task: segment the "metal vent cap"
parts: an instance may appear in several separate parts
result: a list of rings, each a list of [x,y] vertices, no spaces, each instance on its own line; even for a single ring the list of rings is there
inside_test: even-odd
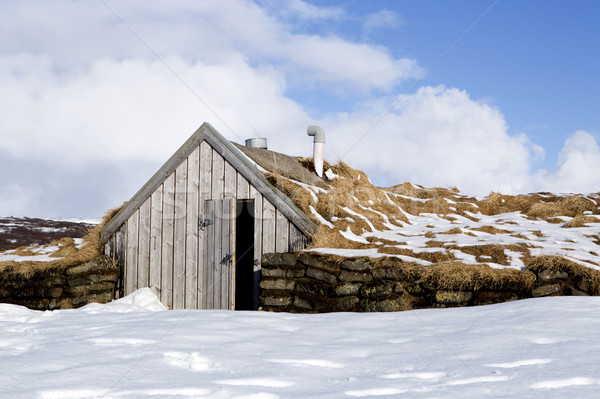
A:
[[[265,138],[251,138],[245,140],[245,146],[247,147],[256,148],[267,149],[267,139]]]

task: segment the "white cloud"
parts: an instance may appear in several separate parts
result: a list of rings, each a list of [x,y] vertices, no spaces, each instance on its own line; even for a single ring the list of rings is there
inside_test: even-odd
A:
[[[284,2],[277,0],[262,0],[261,3],[270,7],[272,11],[285,18],[296,18],[309,20],[339,19],[345,16],[345,13],[343,9],[339,7],[323,7],[314,5],[301,0],[288,0]]]
[[[597,141],[590,133],[583,131],[577,131],[567,138],[564,145],[559,154],[559,162],[556,170],[552,171],[543,170],[536,173],[533,180],[533,184],[537,190],[560,192],[573,192],[577,193],[600,192],[600,148]]]
[[[348,152],[344,159],[352,165],[376,172],[380,177],[381,183],[390,185],[409,181],[428,186],[456,186],[467,193],[485,195],[492,191],[517,192],[526,188],[529,181],[529,172],[534,158],[539,149],[528,141],[526,136],[509,136],[503,115],[498,109],[471,99],[466,92],[452,88],[439,87],[423,87],[414,94],[403,97],[396,107],[369,133],[356,146],[351,147],[367,130],[378,115],[373,109],[363,113],[343,116],[337,121],[330,121],[334,127],[330,144],[339,157]]]
[[[180,58],[170,57],[167,62],[193,91],[188,90],[160,61],[129,60],[117,61],[108,59],[96,61],[87,73],[63,79],[53,72],[52,64],[43,57],[18,56],[0,58],[0,73],[3,89],[0,93],[0,107],[15,110],[9,117],[0,119],[0,131],[7,137],[0,141],[0,148],[18,157],[57,156],[57,162],[145,160],[150,161],[165,160],[203,121],[210,121],[224,134],[237,141],[254,135],[254,129],[265,136],[288,131],[290,125],[306,126],[310,121],[299,106],[284,96],[285,84],[281,75],[270,68],[253,68],[241,59],[218,65],[209,65],[199,62],[191,64]],[[207,101],[212,109],[233,129],[233,133],[195,97],[196,93]]]
[[[0,42],[0,54],[28,53],[48,56],[56,69],[66,72],[90,67],[98,58],[155,60],[154,52],[164,57],[177,55],[189,60],[197,60],[216,65],[236,59],[241,55],[253,65],[276,64],[280,70],[295,77],[292,81],[303,85],[316,83],[331,88],[357,88],[361,90],[383,90],[420,73],[414,59],[395,58],[383,47],[354,43],[333,35],[325,37],[294,32],[293,27],[271,15],[264,9],[249,0],[233,0],[214,2],[171,1],[166,8],[165,3],[156,1],[106,2],[110,8],[104,6],[102,2],[92,3],[61,0],[50,2],[38,0],[30,2],[14,2],[9,4],[0,16],[0,36],[14,39]],[[297,1],[287,5],[297,13],[315,18],[333,17],[339,13],[336,8],[324,8]],[[130,32],[129,27],[142,39],[143,44]],[[128,25],[122,24],[121,17]]]
[[[375,13],[366,15],[364,24],[364,28],[365,32],[369,33],[376,30],[386,28],[396,28],[402,23],[402,19],[398,13],[388,10],[383,9]]]

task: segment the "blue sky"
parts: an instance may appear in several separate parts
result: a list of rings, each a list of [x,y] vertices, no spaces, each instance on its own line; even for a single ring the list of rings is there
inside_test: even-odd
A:
[[[600,90],[600,53],[595,50],[600,44],[600,29],[598,25],[600,3],[593,1],[471,1],[431,1],[315,1],[314,4],[331,7],[342,7],[348,15],[347,19],[329,24],[315,24],[310,27],[322,34],[337,34],[350,40],[362,41],[385,46],[393,56],[415,58],[423,68],[428,69],[478,20],[477,24],[417,83],[417,88],[423,85],[456,87],[467,91],[471,97],[485,101],[499,108],[505,116],[511,134],[526,133],[533,142],[543,145],[546,155],[539,165],[550,169],[556,164],[559,152],[567,134],[580,129],[597,133],[600,129],[600,117],[598,97]],[[342,109],[352,105],[352,101],[323,94],[326,100],[321,103],[314,91],[305,94],[300,90],[291,94],[293,98],[316,109]],[[364,29],[364,16],[386,10],[396,14],[388,26],[370,31]],[[404,93],[415,81],[409,81],[393,89],[394,94]]]
[[[494,191],[516,194],[536,191],[593,192],[600,190],[600,118],[598,114],[600,28],[596,21],[600,5],[595,1],[356,1],[248,0],[204,1],[115,1],[33,0],[22,2],[0,0],[0,90],[0,105],[5,110],[0,117],[0,215],[63,217],[97,217],[128,199],[205,120],[234,142],[258,135],[268,138],[272,150],[298,155],[310,155],[312,146],[305,132],[307,124],[320,124],[327,133],[326,158],[333,163],[339,159],[367,172],[373,182],[384,187],[409,181],[427,186],[456,186],[465,193],[482,196]]]

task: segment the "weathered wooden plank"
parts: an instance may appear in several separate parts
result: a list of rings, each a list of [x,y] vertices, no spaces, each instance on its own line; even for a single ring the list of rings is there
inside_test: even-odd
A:
[[[138,238],[139,210],[136,210],[130,217],[127,222],[127,235],[126,254],[127,252],[126,261],[125,284],[125,295],[129,295],[137,289],[137,277],[138,247]]]
[[[194,309],[198,307],[198,254],[199,232],[198,225],[200,188],[199,175],[200,170],[199,168],[200,148],[198,147],[189,155],[187,163],[187,199],[186,222],[185,268],[185,308]]]
[[[263,197],[262,228],[262,253],[271,253],[276,252],[276,214],[275,207],[267,199]]]
[[[117,285],[116,289],[118,293],[118,298],[125,296],[124,289],[124,285],[126,262],[126,236],[127,224],[126,222],[114,233],[115,241],[115,254],[120,273],[120,278]]]
[[[139,212],[139,235],[138,240],[139,244],[139,256],[137,270],[137,288],[149,287],[149,272],[150,250],[150,222],[151,200],[151,196],[141,205]]]
[[[224,196],[224,184],[225,162],[222,156],[217,153],[218,152],[213,151],[212,166],[212,194],[211,199],[222,199]]]
[[[237,173],[233,166],[229,162],[225,161],[224,180],[224,190],[223,197],[226,198],[236,197],[237,187]]]
[[[212,199],[212,176],[213,178],[212,169],[212,147],[206,142],[202,142],[200,145],[200,158],[199,162],[200,170],[200,194],[203,199]]]
[[[215,239],[214,208],[215,202],[211,200],[207,200],[205,203],[204,216],[208,219],[213,220],[213,224],[207,225],[204,228],[205,237],[204,242],[205,247],[204,254],[204,272],[203,307],[205,309],[210,309],[214,308],[213,304],[215,273]]]
[[[254,187],[250,185],[250,197],[254,199],[254,258],[257,265],[260,265],[261,260],[262,256],[262,242],[263,210],[263,200],[262,196],[258,190]]]
[[[223,259],[222,246],[222,239],[221,241],[223,220],[222,216],[223,214],[223,200],[214,200],[214,220],[214,249],[213,268],[214,272],[213,287],[213,306],[216,310],[221,308],[221,295],[222,265],[221,260]]]
[[[275,239],[276,245],[275,252],[288,252],[289,228],[289,220],[278,210],[276,210],[276,235]]]
[[[236,173],[237,177],[237,188],[235,197],[239,199],[246,199],[251,198],[250,195],[250,185],[247,179],[244,178],[240,173]]]
[[[221,286],[220,309],[233,309],[232,284],[232,269],[234,262],[234,256],[235,256],[232,243],[234,235],[233,219],[234,205],[234,198],[225,198],[223,201],[222,228],[221,235],[222,260],[220,261],[221,267],[220,275],[221,281]]]
[[[163,218],[162,235],[161,282],[161,302],[169,309],[173,309],[173,261],[174,239],[175,202],[175,172],[165,179],[163,195]]]
[[[173,309],[181,309],[185,308],[185,286],[186,278],[185,273],[186,266],[185,262],[186,256],[186,240],[185,236],[186,232],[187,191],[187,160],[186,158],[176,170],[175,175],[175,205],[173,251]]]
[[[304,244],[303,235],[299,229],[292,223],[289,223],[289,251],[298,251],[304,249]]]
[[[163,214],[163,184],[156,189],[156,190],[151,197],[150,248],[149,277],[149,286],[154,293],[160,298],[162,298],[161,289],[161,274],[162,262],[161,258],[162,250],[162,236]]]
[[[206,208],[205,201],[211,198],[212,180],[212,149],[208,143],[204,141],[200,145],[200,190],[199,207],[200,213],[206,216]],[[208,266],[206,262],[206,257],[205,253],[207,234],[205,229],[199,231],[199,235],[200,241],[198,247],[198,309],[207,309],[208,287]]]
[[[115,239],[114,234],[105,244],[104,246],[103,253],[110,258],[115,259],[114,249],[114,243]]]

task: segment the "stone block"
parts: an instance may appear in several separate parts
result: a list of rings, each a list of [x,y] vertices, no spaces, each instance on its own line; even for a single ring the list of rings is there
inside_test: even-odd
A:
[[[102,292],[100,293],[95,293],[77,297],[73,297],[69,298],[69,302],[72,307],[76,308],[87,305],[87,304],[95,302],[96,303],[107,303],[115,299],[113,292]],[[63,305],[64,301],[61,301],[61,306]]]
[[[336,296],[353,296],[358,294],[362,286],[362,284],[358,283],[344,283],[333,288],[333,294]]]
[[[473,295],[473,293],[468,291],[454,291],[440,290],[435,293],[435,302],[443,304],[453,304],[451,305],[465,304],[469,302]]]
[[[118,270],[115,266],[112,259],[106,256],[100,256],[91,260],[80,265],[69,268],[65,271],[68,276],[84,275],[88,275],[96,273],[100,271],[106,270],[110,270],[114,271],[118,273]]]
[[[67,280],[64,277],[60,276],[53,276],[55,277],[51,277],[44,279],[41,285],[47,287],[59,286],[63,286],[67,284]]]
[[[368,273],[355,272],[351,271],[342,270],[339,276],[340,281],[347,282],[369,282],[373,280],[373,277]]]
[[[358,309],[363,312],[392,312],[404,310],[404,308],[398,298],[390,298],[386,299],[380,300],[375,300],[365,299],[361,300],[358,305]]]
[[[403,271],[396,267],[377,267],[372,270],[372,277],[376,279],[382,280],[382,279],[399,281],[405,278]]]
[[[305,273],[305,267],[299,266],[293,265],[295,266],[278,267],[274,268],[268,267],[270,268],[262,268],[261,273],[263,277],[296,278],[304,277]]]
[[[317,255],[312,255],[306,252],[300,254],[298,259],[301,263],[312,268],[316,268],[327,271],[336,275],[339,271],[339,267],[333,263],[327,262],[322,261]]]
[[[295,286],[295,281],[286,279],[271,279],[273,278],[265,279],[263,278],[260,283],[260,288],[264,290],[286,290],[293,291]]]
[[[92,274],[85,276],[79,276],[72,278],[68,279],[68,286],[77,286],[90,284],[95,283],[110,282],[114,284],[118,279],[118,274]]]
[[[420,284],[416,283],[407,282],[401,284],[403,291],[413,296],[423,296],[427,294],[427,292]]]
[[[284,270],[278,267],[267,267],[269,268],[262,267],[261,270],[261,274],[262,278],[269,277],[278,278],[286,277],[285,270]]]
[[[61,297],[63,293],[63,288],[59,287],[52,287],[47,289],[48,290],[47,292],[51,298],[56,299]]]
[[[312,305],[309,301],[304,298],[297,296],[295,296],[293,300],[293,304],[298,308],[303,309],[310,311],[314,310]]]
[[[106,291],[111,291],[115,289],[115,284],[110,282],[102,282],[98,283],[94,283],[85,285],[77,286],[73,286],[65,287],[64,292],[67,294],[75,296],[82,296],[101,292]]]
[[[291,305],[293,301],[293,297],[291,295],[289,296],[261,296],[261,303],[265,306],[283,307]]]
[[[360,293],[362,297],[373,299],[374,298],[388,297],[393,294],[394,288],[394,283],[383,283],[377,284],[378,285],[364,286],[362,287]]]
[[[262,255],[261,262],[261,267],[269,268],[269,266],[293,266],[297,264],[297,258],[295,254],[291,253],[268,253]]]
[[[297,292],[313,294],[322,297],[328,297],[332,291],[332,286],[326,283],[321,281],[308,278],[305,278],[297,280],[295,288]]]
[[[371,261],[367,258],[358,258],[354,259],[349,259],[342,262],[340,266],[344,269],[351,271],[358,272],[362,272],[370,270],[373,268]]]
[[[565,289],[564,293],[565,295],[574,296],[590,296],[590,294],[584,291],[579,290],[571,286],[566,286]]]
[[[306,276],[309,277],[332,284],[333,284],[337,283],[337,279],[336,275],[333,274],[326,271],[322,269],[309,266],[306,271]]]
[[[339,298],[333,301],[331,308],[332,311],[339,312],[347,312],[354,311],[357,303],[358,305],[359,299],[354,296],[349,296],[347,297]]]
[[[598,284],[593,281],[587,278],[581,277],[577,283],[576,288],[577,288],[582,291],[586,292],[591,295],[596,295],[599,293]]]
[[[473,302],[474,305],[487,305],[506,302],[514,301],[519,299],[519,297],[516,293],[512,292],[481,291],[483,292],[477,292],[474,297]]]
[[[543,271],[537,274],[538,280],[544,282],[545,282],[558,279],[562,280],[566,280],[569,276],[567,272],[561,271],[557,271],[543,270]]]
[[[548,285],[543,285],[536,288],[532,290],[532,296],[535,297],[540,297],[552,295],[558,293],[562,292],[562,288],[560,284],[546,284]]]

